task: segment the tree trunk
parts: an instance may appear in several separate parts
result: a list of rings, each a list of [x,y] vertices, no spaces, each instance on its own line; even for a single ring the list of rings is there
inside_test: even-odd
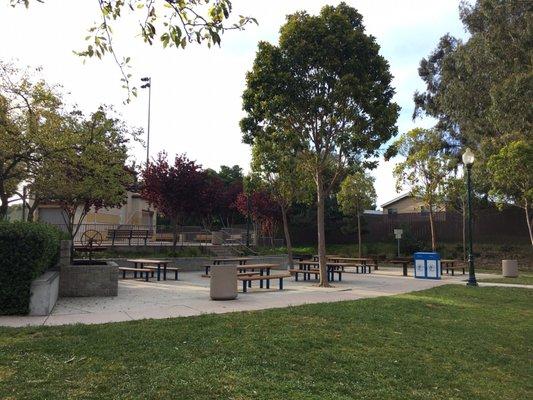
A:
[[[529,205],[527,199],[525,202],[525,212],[527,223],[530,239],[532,246],[533,244],[533,238],[532,225],[532,221],[529,216]]]
[[[176,249],[178,238],[178,223],[177,219],[173,219],[175,220],[172,220],[172,225],[173,243],[173,251],[174,255],[176,253]]]
[[[322,171],[317,171],[316,181],[317,183],[317,217],[318,239],[318,248],[319,264],[320,276],[319,287],[329,287],[326,261],[325,232],[325,196],[323,184],[323,178]]]
[[[0,221],[3,220],[7,218],[8,204],[8,197],[2,194],[1,196],[0,194]]]
[[[283,222],[283,226],[285,238],[287,250],[289,269],[293,269],[294,264],[293,263],[293,255],[292,246],[289,228],[287,214],[287,210],[284,204],[282,202],[281,206],[282,218]]]
[[[434,214],[431,206],[430,204],[429,218],[430,222],[431,238],[432,251],[435,252],[436,250],[436,240],[435,233],[434,218]]]
[[[360,214],[358,211],[357,216],[357,221],[358,239],[358,257],[361,258],[362,256],[362,250],[361,231],[361,225]]]

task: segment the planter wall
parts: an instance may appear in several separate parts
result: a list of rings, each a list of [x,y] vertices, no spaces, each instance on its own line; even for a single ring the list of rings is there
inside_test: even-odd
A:
[[[100,297],[117,296],[118,292],[118,265],[111,260],[102,265],[62,265],[60,269],[59,296],[64,297]]]
[[[32,282],[30,290],[31,294],[29,308],[29,315],[38,316],[42,316],[49,315],[52,311],[58,298],[59,286],[59,271],[48,271]]]

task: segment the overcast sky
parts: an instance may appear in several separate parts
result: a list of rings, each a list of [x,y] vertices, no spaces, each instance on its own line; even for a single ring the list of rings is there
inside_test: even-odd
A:
[[[245,83],[245,74],[252,66],[258,41],[264,40],[277,43],[279,28],[284,22],[286,15],[304,9],[315,15],[324,4],[337,4],[339,1],[291,0],[233,0],[234,13],[256,17],[260,25],[248,27],[244,32],[229,32],[224,35],[221,48],[190,46],[184,50],[162,49],[158,46],[149,47],[134,37],[135,21],[127,20],[115,29],[115,48],[120,55],[131,56],[134,76],[138,78],[147,75],[152,77],[151,156],[164,149],[170,154],[185,153],[206,167],[217,169],[221,165],[239,164],[247,171],[250,159],[250,148],[242,143],[238,122],[243,116],[241,98]],[[42,74],[49,82],[63,85],[69,101],[86,111],[94,110],[102,103],[113,105],[130,125],[146,128],[147,96],[143,90],[130,105],[122,105],[125,94],[121,88],[119,71],[109,57],[103,61],[91,60],[84,64],[72,51],[82,49],[87,28],[99,18],[97,0],[46,0],[44,4],[34,3],[28,11],[22,7],[10,8],[5,0],[0,3],[0,58],[22,65],[43,66]],[[432,121],[412,121],[413,104],[412,97],[414,90],[424,88],[417,74],[418,62],[434,49],[440,37],[448,32],[463,38],[465,33],[458,17],[458,0],[361,0],[347,2],[361,13],[368,33],[376,37],[382,54],[390,63],[396,95],[395,100],[402,108],[398,122],[399,132],[404,132],[415,126],[430,126]],[[397,196],[392,175],[394,161],[386,163],[382,161],[374,172],[379,205]],[[145,149],[132,148],[132,155],[141,163],[145,158]]]

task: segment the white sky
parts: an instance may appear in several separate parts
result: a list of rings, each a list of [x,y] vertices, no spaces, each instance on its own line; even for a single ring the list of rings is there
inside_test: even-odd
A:
[[[244,32],[230,32],[223,35],[222,47],[209,49],[192,45],[183,50],[163,49],[158,45],[150,47],[134,37],[135,20],[115,28],[115,47],[120,54],[131,57],[134,68],[132,73],[136,79],[146,75],[152,76],[151,156],[164,149],[172,156],[176,153],[185,153],[206,167],[217,169],[221,165],[239,164],[247,171],[250,159],[250,148],[242,143],[238,122],[243,116],[241,98],[245,83],[245,72],[251,68],[259,39],[277,43],[279,27],[285,22],[285,15],[304,9],[315,15],[324,4],[337,4],[339,1],[293,0],[233,0],[234,15],[256,16],[260,25],[249,26]],[[103,103],[113,106],[131,126],[146,127],[147,93],[141,90],[138,98],[128,105],[123,105],[124,92],[121,88],[119,70],[108,57],[102,62],[90,60],[85,64],[71,51],[84,49],[86,30],[99,16],[96,0],[46,0],[45,4],[34,3],[28,11],[23,7],[11,8],[6,0],[0,2],[0,57],[5,61],[14,61],[20,65],[42,66],[44,77],[51,83],[60,83],[69,94],[66,99],[90,112]],[[411,119],[413,108],[412,96],[415,89],[424,89],[417,73],[418,63],[434,49],[440,37],[448,32],[459,37],[465,36],[458,14],[458,0],[361,0],[347,2],[361,13],[368,32],[376,37],[384,57],[389,61],[396,91],[395,101],[403,108],[398,122],[399,132],[404,132],[415,126]],[[391,170],[395,162],[382,162],[374,172],[379,205],[397,196]],[[141,163],[145,158],[145,149],[132,148],[132,154]],[[416,125],[430,125],[430,121],[417,121]]]

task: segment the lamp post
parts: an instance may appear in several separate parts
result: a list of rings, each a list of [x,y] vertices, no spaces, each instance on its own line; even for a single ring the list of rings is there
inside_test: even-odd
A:
[[[146,164],[148,167],[149,161],[149,157],[150,135],[150,123],[151,101],[151,77],[143,77],[140,81],[144,82],[141,86],[142,89],[148,88],[149,95],[148,104],[148,113],[147,134],[147,138],[146,159]]]
[[[468,257],[469,277],[467,282],[467,286],[478,286],[475,275],[474,259],[473,252],[473,243],[472,234],[473,228],[472,219],[471,180],[471,169],[475,159],[474,154],[468,147],[462,155],[462,161],[466,168],[467,203],[468,231]]]

